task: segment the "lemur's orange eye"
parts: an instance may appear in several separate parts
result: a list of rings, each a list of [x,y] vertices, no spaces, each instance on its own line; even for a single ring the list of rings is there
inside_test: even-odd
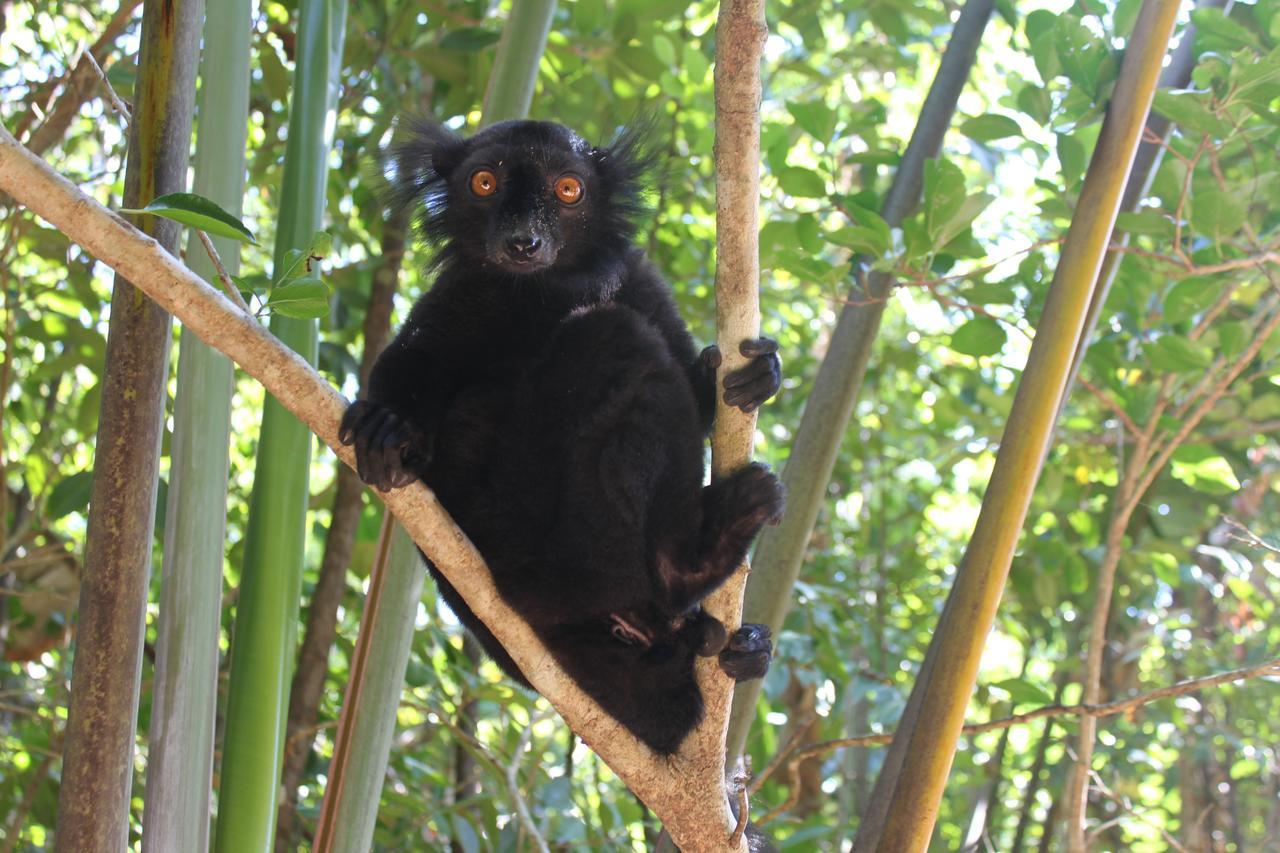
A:
[[[470,189],[476,196],[483,197],[487,197],[492,195],[497,191],[498,185],[497,179],[493,172],[484,169],[480,169],[473,173],[470,179]]]
[[[574,205],[582,199],[584,190],[581,180],[573,176],[567,175],[557,179],[555,186],[555,194],[560,202],[567,205]]]

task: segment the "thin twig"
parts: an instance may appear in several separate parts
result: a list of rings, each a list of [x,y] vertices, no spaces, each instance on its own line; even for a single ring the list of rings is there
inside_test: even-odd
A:
[[[103,87],[111,104],[127,125],[131,122],[131,112],[123,100],[118,96],[91,50],[87,50],[82,54]]]
[[[1263,539],[1242,523],[1230,517],[1223,516],[1223,522],[1230,530],[1229,536],[1233,540],[1280,555],[1280,547]]]
[[[544,714],[538,714],[531,719],[521,732],[518,742],[513,752],[511,760],[505,768],[505,778],[509,794],[515,807],[520,824],[532,839],[534,844],[541,853],[550,853],[547,843],[535,823],[529,810],[528,805],[520,791],[518,775],[522,757],[530,744],[535,724],[543,718]]]
[[[1089,772],[1096,788],[1119,807],[1123,810],[1123,814],[1095,828],[1089,835],[1090,839],[1095,839],[1109,826],[1127,816],[1131,817],[1160,832],[1172,849],[1181,853],[1188,853],[1187,848],[1183,845],[1161,825],[1150,820],[1136,810],[1130,800],[1117,794],[1106,785],[1096,771],[1091,770]]]
[[[1121,421],[1127,432],[1136,437],[1141,434],[1141,430],[1119,403],[1112,396],[1083,377],[1078,378],[1078,384],[1094,396]]]
[[[211,240],[203,230],[193,229],[198,236],[217,272],[218,277],[231,300],[247,314],[252,314],[250,309],[232,280],[221,260],[219,255]]]
[[[748,822],[749,806],[747,789],[745,785],[739,785],[736,791],[738,806],[737,822],[730,838],[730,848],[736,848],[741,842]]]
[[[1118,701],[1092,705],[1080,703],[1071,705],[1056,703],[1040,707],[1030,711],[991,721],[965,725],[961,731],[966,735],[973,735],[1006,728],[1046,717],[1071,716],[1100,718],[1119,714],[1164,698],[1180,696],[1227,683],[1271,675],[1280,675],[1280,658],[1258,665],[1194,679],[1186,680]],[[893,732],[835,739],[808,745],[793,751],[787,758],[787,767],[793,767],[805,758],[840,748],[877,746],[889,744],[894,736]],[[798,800],[799,786],[792,785],[786,801],[765,814],[757,823],[764,824],[786,811]],[[766,772],[774,771],[782,762],[774,758]],[[754,787],[766,777],[764,773]]]

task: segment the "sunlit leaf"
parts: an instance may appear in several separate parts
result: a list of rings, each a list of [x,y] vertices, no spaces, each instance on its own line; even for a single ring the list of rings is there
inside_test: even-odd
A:
[[[249,229],[237,218],[209,199],[193,193],[172,193],[158,197],[141,209],[121,209],[120,213],[156,215],[200,229],[210,234],[256,245],[256,241]]]
[[[996,320],[980,315],[957,328],[951,337],[950,348],[957,352],[976,357],[990,356],[1000,351],[1008,337],[1004,329]]]

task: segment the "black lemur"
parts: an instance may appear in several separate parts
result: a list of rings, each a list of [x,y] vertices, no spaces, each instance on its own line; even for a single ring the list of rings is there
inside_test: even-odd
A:
[[[717,348],[698,351],[664,280],[633,241],[645,164],[636,134],[624,134],[610,147],[594,147],[562,125],[514,120],[496,124],[465,140],[439,125],[417,124],[390,157],[393,192],[418,209],[424,236],[437,247],[435,281],[373,367],[366,397],[350,406],[341,424],[341,440],[354,446],[362,480],[384,491],[422,478],[485,557],[502,598],[526,619],[572,678],[622,724],[659,753],[672,753],[701,718],[703,702],[694,678],[694,656],[719,654],[721,668],[738,680],[763,676],[772,648],[764,626],[745,625],[732,637],[698,605],[737,568],[761,525],[779,520],[784,503],[782,485],[759,463],[704,488],[704,443],[714,415]],[[764,338],[740,344],[749,364],[725,378],[725,402],[749,412],[777,392],[782,377],[775,343]],[[438,571],[427,563],[445,600],[504,670],[527,685],[512,659]]]

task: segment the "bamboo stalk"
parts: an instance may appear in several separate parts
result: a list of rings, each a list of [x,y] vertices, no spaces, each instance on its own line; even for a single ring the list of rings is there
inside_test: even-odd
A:
[[[1090,301],[1151,101],[1179,4],[1176,0],[1145,0],[1139,15],[1077,207],[1084,214],[1073,219],[1012,409],[975,530],[873,794],[871,806],[855,841],[855,850],[923,850],[928,844],[985,644],[1051,434]]]
[[[133,761],[160,451],[171,340],[169,314],[141,294],[125,275],[115,276],[93,479],[57,821],[56,850],[83,853],[123,850],[128,840]],[[185,189],[203,0],[147,1],[144,6],[138,78],[138,103],[130,133],[124,205],[136,208],[158,195]],[[141,225],[165,250],[176,253],[181,230],[178,224],[143,215]]]
[[[270,850],[273,836],[291,677],[294,663],[305,537],[312,438],[306,428],[276,399],[268,398],[264,406],[232,645],[216,841],[217,849],[226,853]],[[273,268],[280,270],[290,249],[305,249],[323,219],[330,136],[327,127],[340,66],[346,10],[343,0],[304,0],[300,3],[297,57]],[[317,321],[274,316],[270,329],[309,363],[316,361]]]
[[[414,628],[425,571],[411,538],[387,515],[362,616],[362,627],[351,665],[351,675],[338,726],[337,745],[329,773],[329,783],[313,845],[313,851],[365,851],[371,849],[377,815]]]
[[[142,844],[144,851],[203,851],[208,849],[221,612],[231,404],[234,376],[231,361],[189,333],[181,336],[160,597]],[[205,18],[198,129],[193,189],[238,217],[244,193],[249,84],[250,2],[244,0],[211,5]],[[200,233],[191,231],[187,254],[192,270],[213,284],[218,274],[210,257],[201,250]],[[231,239],[212,237],[212,241],[229,274],[239,272],[239,245]]]

